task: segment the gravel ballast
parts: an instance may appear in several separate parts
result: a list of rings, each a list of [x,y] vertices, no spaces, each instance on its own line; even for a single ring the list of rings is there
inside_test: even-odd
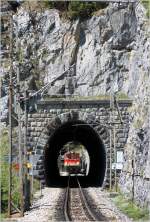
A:
[[[35,199],[32,206],[30,210],[25,213],[24,217],[17,219],[18,222],[39,222],[60,221],[64,221],[64,214],[63,212],[64,206],[65,188],[44,188],[42,191],[42,195],[41,197],[40,192],[36,192]],[[119,211],[113,202],[112,202],[108,192],[105,191],[100,188],[90,188],[92,187],[84,189],[84,191],[88,199],[89,204],[92,210],[93,209],[97,215],[98,214],[99,214],[105,218],[103,221],[120,222],[131,222],[131,220],[125,215]]]
[[[61,188],[44,188],[42,191],[42,197],[38,191],[35,196],[35,199],[32,206],[30,210],[25,213],[24,217],[18,219],[17,221],[20,222],[38,222],[57,221],[62,221],[63,219],[63,199],[65,191],[65,189]]]
[[[106,218],[106,221],[117,222],[131,222],[132,220],[130,219],[119,210],[112,201],[110,197],[110,193],[109,193],[105,191],[100,188],[86,188],[85,191],[88,195],[89,193],[89,203],[93,203],[89,205],[94,209],[97,214],[99,214],[99,213]]]

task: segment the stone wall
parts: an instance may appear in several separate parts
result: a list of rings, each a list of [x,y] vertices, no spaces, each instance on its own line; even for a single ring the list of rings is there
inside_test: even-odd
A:
[[[73,120],[81,120],[86,122],[84,123],[90,124],[98,133],[104,144],[106,150],[107,156],[107,173],[105,181],[105,185],[108,185],[109,179],[109,173],[110,141],[110,101],[83,101],[73,102],[69,103],[65,102],[64,103],[56,101],[41,101],[38,105],[38,109],[36,113],[29,114],[28,119],[28,146],[33,148],[36,154],[36,158],[37,162],[36,163],[35,170],[39,171],[40,176],[41,180],[44,176],[42,158],[43,160],[43,152],[49,138],[54,131],[64,123]],[[128,106],[131,106],[131,101],[122,101],[119,105],[123,121],[123,124],[120,124],[120,120],[119,118],[118,111],[114,109],[114,118],[116,134],[116,150],[123,150],[127,140],[129,128],[129,119]],[[112,155],[114,159],[114,151],[112,147]],[[113,137],[112,139],[112,146],[113,144]]]

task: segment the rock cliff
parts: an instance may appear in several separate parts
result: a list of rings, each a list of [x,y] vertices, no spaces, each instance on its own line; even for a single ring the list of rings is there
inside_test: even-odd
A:
[[[23,58],[21,69],[21,79],[23,80],[28,77],[30,88],[35,87],[36,83],[46,83],[51,81],[58,76],[59,78],[49,90],[49,94],[65,94],[67,88],[70,94],[85,96],[97,95],[109,93],[112,84],[114,86],[114,90],[129,93],[130,89],[132,86],[129,80],[130,77],[134,71],[131,67],[136,59],[134,53],[137,49],[136,40],[137,42],[138,22],[135,7],[131,5],[129,7],[125,4],[110,4],[110,6],[96,13],[91,19],[84,21],[76,20],[71,22],[60,18],[58,11],[54,10],[45,10],[42,12],[32,12],[23,8],[19,9],[17,16],[19,22],[18,26],[19,32],[19,41],[20,41]],[[62,74],[68,70],[72,65],[72,69],[68,74],[70,78],[66,78],[67,74]]]

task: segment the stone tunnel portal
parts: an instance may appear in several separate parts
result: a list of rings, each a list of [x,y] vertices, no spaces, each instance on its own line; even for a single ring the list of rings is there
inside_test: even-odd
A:
[[[67,143],[70,141],[76,141],[83,145],[86,148],[89,155],[90,161],[90,165],[88,175],[80,178],[80,183],[81,181],[82,186],[102,186],[105,174],[106,166],[106,155],[105,148],[101,139],[97,132],[95,131],[93,127],[86,123],[78,120],[79,121],[70,121],[63,124],[57,129],[54,132],[50,137],[47,144],[45,148],[44,157],[44,162],[45,174],[46,184],[49,186],[66,186],[66,181],[67,183],[66,177],[61,177],[59,173],[59,169],[57,163],[61,148]]]

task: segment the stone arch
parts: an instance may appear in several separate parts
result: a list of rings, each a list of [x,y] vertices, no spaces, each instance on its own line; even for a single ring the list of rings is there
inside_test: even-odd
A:
[[[106,148],[107,147],[109,135],[107,134],[109,133],[106,127],[102,125],[101,125],[95,121],[95,117],[94,115],[91,119],[85,112],[79,111],[71,111],[69,112],[63,113],[57,116],[56,116],[48,122],[46,127],[44,127],[39,137],[35,146],[35,152],[41,153],[41,155],[38,161],[37,162],[36,169],[39,170],[39,176],[37,176],[41,179],[45,179],[45,168],[43,162],[44,164],[45,158],[45,152],[47,152],[49,144],[49,141],[53,134],[62,126],[67,123],[72,122],[76,122],[80,121],[89,127],[88,129],[92,131],[90,132],[94,133],[95,130],[95,136],[96,134],[98,135],[101,142],[105,147]],[[99,185],[103,185],[101,181]],[[47,179],[46,177],[47,183],[48,184],[49,184]],[[104,170],[104,175],[105,173],[105,168]],[[89,128],[91,127],[92,129]],[[92,123],[92,127],[91,125]]]

